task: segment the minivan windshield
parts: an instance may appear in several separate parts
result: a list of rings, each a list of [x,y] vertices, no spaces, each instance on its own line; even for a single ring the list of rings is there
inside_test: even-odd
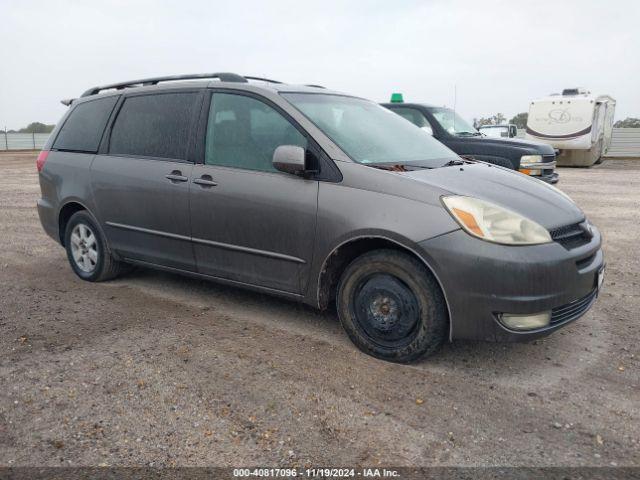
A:
[[[441,107],[433,107],[429,108],[430,112],[443,129],[453,135],[479,135],[479,132],[471,125],[461,117],[452,109]]]
[[[437,168],[459,158],[456,154],[422,130],[398,115],[373,102],[358,98],[328,94],[302,93],[282,93],[284,97],[308,118],[345,152],[354,161],[365,164],[412,164],[423,167]]]

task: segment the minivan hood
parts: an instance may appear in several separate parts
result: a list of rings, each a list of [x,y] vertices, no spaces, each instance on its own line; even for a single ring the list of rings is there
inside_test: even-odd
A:
[[[423,182],[455,194],[478,198],[505,207],[530,219],[549,229],[581,222],[585,217],[580,208],[556,189],[541,181],[508,169],[482,163],[465,164],[439,168],[415,170],[401,174],[419,182]]]

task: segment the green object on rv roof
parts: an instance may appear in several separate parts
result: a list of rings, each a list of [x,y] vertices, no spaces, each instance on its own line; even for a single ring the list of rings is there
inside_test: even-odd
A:
[[[403,103],[403,94],[401,93],[392,93],[391,98],[391,103]]]

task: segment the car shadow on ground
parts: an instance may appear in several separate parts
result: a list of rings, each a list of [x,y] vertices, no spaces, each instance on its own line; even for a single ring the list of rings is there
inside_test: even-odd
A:
[[[195,307],[215,309],[218,313],[257,323],[295,334],[317,338],[343,348],[355,349],[341,326],[334,309],[321,312],[305,304],[237,287],[225,285],[188,276],[137,267],[125,277],[110,283],[139,289],[148,294]],[[444,372],[453,370],[466,372],[470,375],[484,375],[488,371],[509,377],[531,372],[532,364],[558,367],[563,365],[563,356],[573,348],[565,341],[568,337],[561,331],[546,339],[523,343],[497,343],[477,341],[457,341],[445,344],[433,355],[413,363],[411,367]]]

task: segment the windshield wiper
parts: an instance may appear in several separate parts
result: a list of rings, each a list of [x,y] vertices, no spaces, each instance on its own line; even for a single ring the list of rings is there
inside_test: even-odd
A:
[[[442,167],[454,166],[467,165],[478,163],[478,161],[472,157],[464,155],[461,155],[459,159],[453,159],[442,165]]]
[[[379,163],[377,164],[371,163],[365,165],[372,167],[385,170],[399,172],[406,172],[417,169],[429,169],[433,167],[426,167],[428,166],[417,165],[398,163]]]
[[[452,166],[465,165],[466,163],[468,163],[463,160],[457,159],[453,159],[455,160],[451,160],[441,166],[444,167]]]

